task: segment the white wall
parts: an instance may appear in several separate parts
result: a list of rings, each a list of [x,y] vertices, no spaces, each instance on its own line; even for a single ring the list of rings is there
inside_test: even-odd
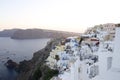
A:
[[[99,63],[98,61],[99,69],[99,75],[100,75],[104,74],[107,70],[107,53],[102,52],[104,53],[99,53]]]
[[[120,28],[117,27],[116,29],[115,38],[115,43],[113,57],[113,63],[112,67],[116,68],[120,68]]]

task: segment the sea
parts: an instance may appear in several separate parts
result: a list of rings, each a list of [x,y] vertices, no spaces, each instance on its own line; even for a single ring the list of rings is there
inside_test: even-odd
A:
[[[17,74],[18,73],[13,70],[10,70],[6,68],[4,64],[8,61],[7,60],[11,59],[16,62],[19,63],[21,61],[25,60],[29,60],[33,57],[33,53],[38,52],[36,51],[40,50],[45,47],[50,40],[51,39],[23,39],[25,40],[12,39],[9,37],[0,37],[0,80],[16,80]]]

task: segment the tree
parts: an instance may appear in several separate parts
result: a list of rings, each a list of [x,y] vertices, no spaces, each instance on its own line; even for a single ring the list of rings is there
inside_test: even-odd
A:
[[[59,55],[55,55],[55,58],[57,61],[60,60]]]

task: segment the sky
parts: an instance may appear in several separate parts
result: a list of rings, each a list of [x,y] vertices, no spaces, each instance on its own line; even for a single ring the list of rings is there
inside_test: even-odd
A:
[[[6,29],[17,28],[25,28],[23,29],[30,28],[36,28],[49,29],[66,31],[75,32],[83,32],[89,27],[91,27],[95,25],[107,23],[120,23],[120,5],[119,0],[0,0],[0,30]]]

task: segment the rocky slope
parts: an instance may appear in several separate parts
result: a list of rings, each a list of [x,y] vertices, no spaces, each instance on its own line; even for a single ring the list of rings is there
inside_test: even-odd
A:
[[[52,41],[48,42],[47,46],[43,49],[35,53],[34,54],[32,59],[28,61],[24,61],[20,62],[19,67],[16,69],[19,73],[17,80],[51,80],[49,79],[56,75],[58,74],[58,70],[53,70],[48,67],[45,65],[45,61],[49,55],[49,54],[51,50],[51,47],[52,49],[55,45],[60,44],[58,43],[62,40],[60,39],[56,39],[54,40],[50,40]]]

